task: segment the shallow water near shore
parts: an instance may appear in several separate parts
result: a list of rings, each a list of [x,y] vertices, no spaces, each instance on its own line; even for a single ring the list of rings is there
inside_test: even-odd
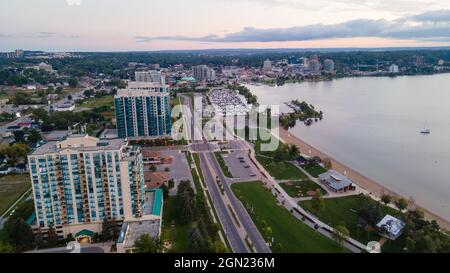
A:
[[[282,112],[292,111],[284,103],[294,99],[305,100],[324,112],[324,120],[307,127],[299,122],[289,131],[306,142],[387,188],[408,198],[412,197],[418,205],[422,206],[450,221],[450,74],[439,74],[441,75],[401,77],[392,78],[384,77],[347,78],[326,82],[289,84],[279,87],[249,85],[250,90],[257,96],[260,104],[267,105],[279,104]],[[419,132],[426,127],[431,128],[431,134],[425,136]]]

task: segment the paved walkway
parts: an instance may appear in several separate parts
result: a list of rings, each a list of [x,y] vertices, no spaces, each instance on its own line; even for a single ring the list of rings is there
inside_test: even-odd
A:
[[[281,187],[275,179],[271,177],[269,173],[263,168],[256,159],[254,149],[251,149],[250,157],[255,165],[257,166],[260,171],[262,175],[261,179],[264,183],[271,191],[280,203],[294,215],[298,219],[310,227],[314,229],[318,227],[316,230],[323,235],[333,240],[332,235],[334,229],[318,219],[313,215],[306,211],[297,204],[296,200],[290,197]],[[356,253],[360,253],[366,249],[366,245],[362,244],[359,242],[351,238],[347,238],[342,245],[351,251]]]

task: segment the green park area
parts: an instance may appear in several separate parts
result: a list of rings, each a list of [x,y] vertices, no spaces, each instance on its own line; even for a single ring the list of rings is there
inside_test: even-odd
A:
[[[300,180],[307,179],[307,176],[299,169],[291,163],[285,161],[277,162],[272,158],[264,156],[258,155],[256,157],[259,163],[269,172],[271,176],[278,180]]]
[[[110,107],[114,106],[114,97],[112,96],[100,96],[102,97],[98,97],[85,99],[80,103],[78,107],[81,108],[93,108]]]
[[[189,235],[190,225],[185,225],[181,224],[178,201],[178,197],[170,197],[164,201],[164,209],[163,218],[161,240],[169,242],[172,244],[170,252],[181,253],[186,251],[188,247],[189,239]]]
[[[348,229],[350,236],[364,244],[370,241],[378,241],[380,237],[374,227],[374,225],[378,222],[387,214],[394,216],[398,216],[400,213],[396,210],[371,199],[370,197],[362,195],[356,195],[345,197],[323,199],[324,205],[319,209],[314,204],[314,200],[303,201],[299,202],[299,205],[316,216],[325,223],[333,227],[340,225],[344,226]]]
[[[303,169],[307,172],[312,176],[316,178],[321,174],[327,172],[327,170],[325,168],[318,164],[315,164],[311,165],[307,165],[303,166]]]
[[[31,185],[28,173],[23,175],[9,175],[0,177],[0,215],[4,213],[15,201],[29,189]]]
[[[309,252],[316,253],[328,253],[345,252],[346,250],[334,241],[325,237],[306,225],[296,218],[287,210],[278,204],[275,198],[264,186],[261,182],[247,182],[247,183],[232,184],[232,189],[234,193],[240,200],[246,208],[260,232],[267,239],[273,237],[274,241],[272,248],[272,252],[299,253],[305,253]]]
[[[311,181],[308,180],[304,181],[293,181],[280,183],[280,185],[286,192],[290,197],[297,198],[306,197],[310,197],[314,196],[319,190],[324,196],[326,193],[326,191],[318,185]]]

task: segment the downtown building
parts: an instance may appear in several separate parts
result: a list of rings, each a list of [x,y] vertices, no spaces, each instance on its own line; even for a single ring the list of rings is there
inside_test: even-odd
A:
[[[211,68],[205,65],[200,65],[196,66],[193,66],[192,69],[192,74],[196,81],[200,82],[204,82],[211,81],[215,79],[215,71]]]
[[[135,81],[138,82],[152,82],[158,84],[165,85],[165,77],[161,72],[153,70],[149,70],[151,71],[136,71],[135,74]]]
[[[170,93],[167,87],[163,85],[158,85],[151,83],[129,83],[129,88],[118,90],[115,100],[116,128],[119,138],[125,138],[133,140],[159,138],[163,138],[170,137],[171,133],[171,116]]]
[[[101,232],[102,222],[105,218],[120,224],[125,221],[133,221],[142,217],[145,206],[145,193],[142,155],[139,147],[129,146],[124,139],[115,139],[103,140],[85,135],[72,135],[61,141],[49,142],[36,149],[28,157],[28,161],[35,205],[35,217],[33,229],[45,233],[50,227],[54,227],[59,237],[66,237],[69,233],[76,237],[89,235],[91,240],[93,234]]]

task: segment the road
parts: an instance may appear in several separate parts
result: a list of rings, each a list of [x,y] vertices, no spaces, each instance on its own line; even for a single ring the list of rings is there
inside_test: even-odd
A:
[[[194,106],[190,97],[185,95],[180,95],[183,103],[187,106],[188,110],[183,112],[183,116],[191,139],[190,150],[199,154],[201,169],[215,209],[229,243],[234,253],[247,253],[251,251],[245,241],[247,234],[257,253],[271,253],[270,249],[267,245],[245,209],[232,193],[229,182],[225,177],[214,155],[214,151],[218,151],[219,147],[216,143],[209,143],[202,133],[201,122],[196,123],[191,109],[195,109],[195,114],[201,114],[201,110],[198,106],[201,101],[201,96],[194,96]],[[224,186],[225,195],[222,194],[216,181],[216,175]],[[236,223],[228,207],[231,206],[236,215],[241,226]]]
[[[230,186],[231,185],[222,172],[221,168],[215,157],[213,153],[209,152],[208,153],[204,153],[204,157],[211,165],[217,175],[224,186],[225,195],[230,202],[232,207],[236,213],[240,223],[249,237],[257,253],[270,253],[271,251],[256,226],[253,222],[250,216],[245,209],[240,201],[238,201],[231,189]],[[217,185],[216,183],[213,184]]]
[[[233,252],[236,253],[248,253],[249,250],[244,240],[242,240],[238,230],[223,199],[214,177],[210,169],[207,165],[206,161],[211,160],[207,157],[209,153],[198,153],[201,161],[201,167],[204,178],[206,184],[212,199],[214,207],[216,211],[220,222],[224,230],[226,236]]]

